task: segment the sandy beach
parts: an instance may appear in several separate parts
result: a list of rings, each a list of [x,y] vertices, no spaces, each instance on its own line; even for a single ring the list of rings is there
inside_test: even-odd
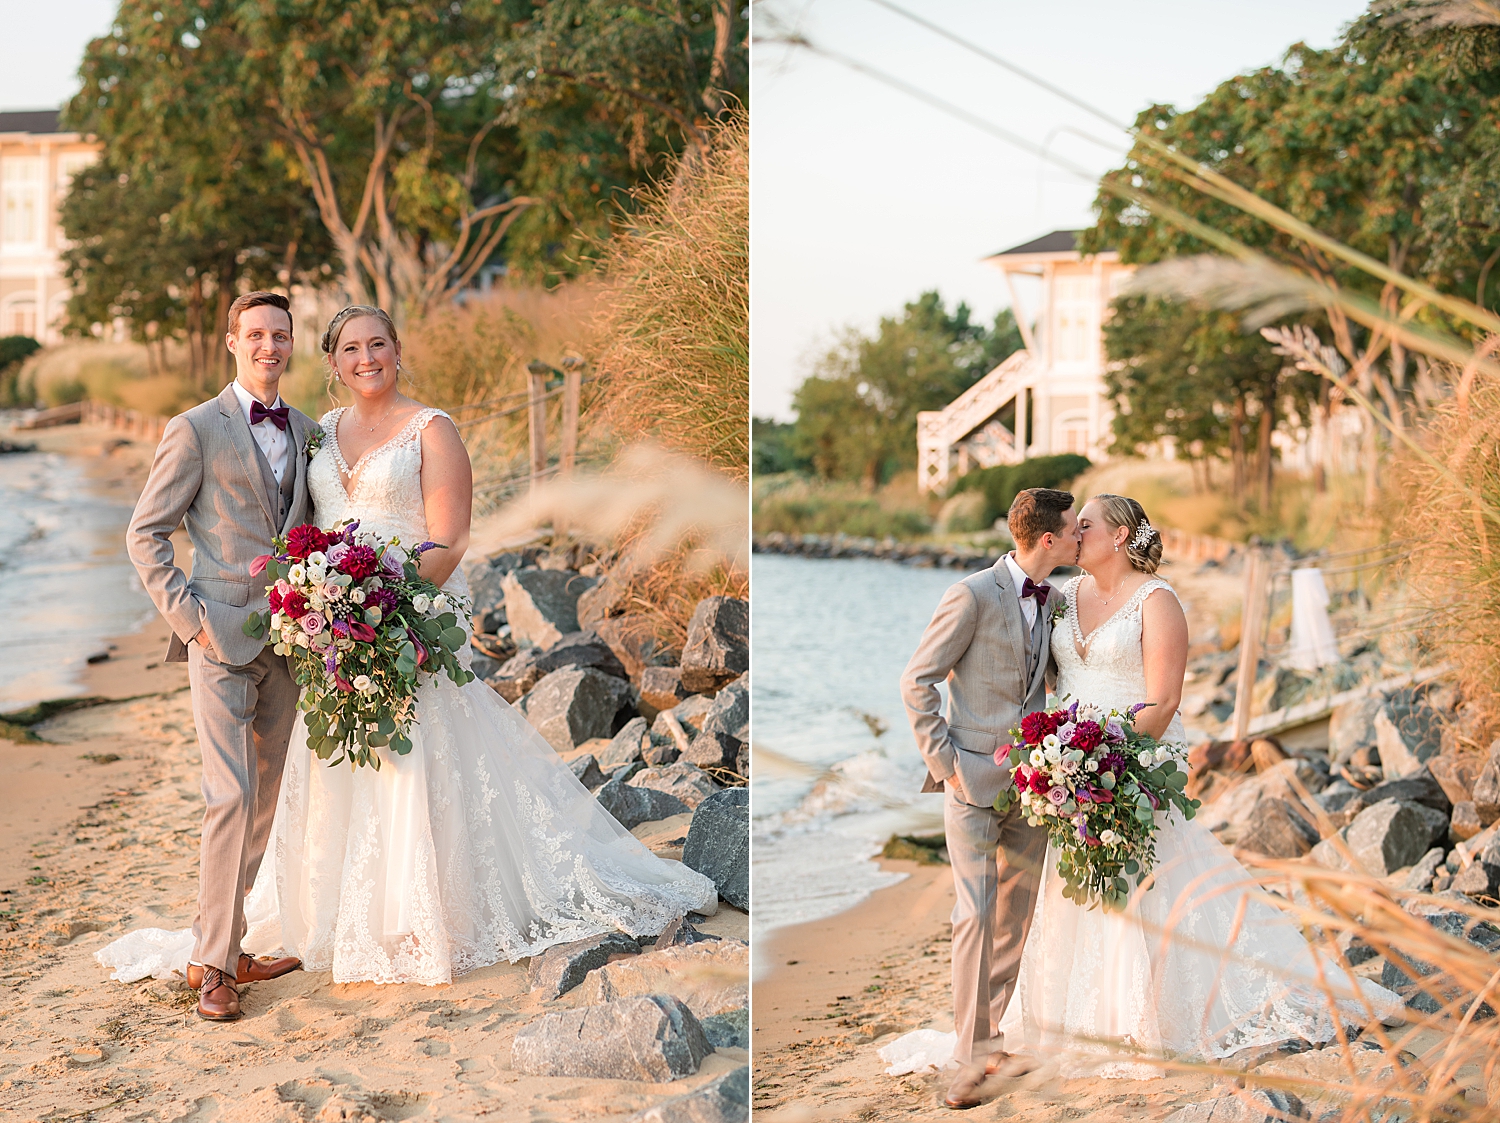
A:
[[[243,1019],[219,1026],[197,1018],[194,993],[178,982],[115,983],[94,960],[94,952],[125,931],[140,927],[183,928],[192,921],[197,888],[198,839],[201,814],[197,748],[183,666],[162,664],[168,631],[159,618],[139,633],[110,641],[110,658],[85,668],[82,689],[94,702],[58,714],[32,729],[38,740],[0,742],[0,1120],[122,1119],[266,1121],[500,1118],[537,1120],[620,1119],[746,1064],[747,1051],[727,1048],[709,1055],[697,1074],[671,1083],[524,1076],[510,1067],[511,1045],[519,1029],[546,1013],[590,1003],[588,984],[550,1003],[528,991],[525,961],[478,970],[445,987],[334,985],[328,972],[302,972],[242,989]],[[682,978],[682,998],[712,1003],[737,990],[742,1005],[748,958],[728,944],[748,938],[747,915],[723,905],[699,930],[726,938],[718,959],[745,959],[732,973],[715,961]],[[40,435],[49,446],[98,459],[92,468],[117,475],[129,488],[147,465],[138,446],[125,455],[75,428]],[[662,857],[679,858],[688,815],[637,827],[635,834]]]

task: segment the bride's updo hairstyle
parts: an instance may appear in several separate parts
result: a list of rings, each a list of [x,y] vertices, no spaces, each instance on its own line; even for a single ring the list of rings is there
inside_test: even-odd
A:
[[[1148,575],[1155,574],[1160,564],[1163,553],[1162,535],[1150,522],[1139,502],[1131,498],[1108,493],[1092,496],[1091,501],[1099,503],[1106,524],[1117,530],[1123,527],[1130,533],[1123,546],[1133,569]]]
[[[323,353],[328,356],[330,363],[342,331],[349,320],[366,316],[373,317],[381,321],[392,343],[399,343],[399,338],[393,321],[389,314],[381,308],[365,305],[351,305],[342,309],[330,320],[321,337],[320,346]]]

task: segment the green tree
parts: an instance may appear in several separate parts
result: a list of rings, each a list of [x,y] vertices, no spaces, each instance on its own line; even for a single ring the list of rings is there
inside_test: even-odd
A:
[[[873,337],[850,331],[819,363],[813,376],[804,381],[793,396],[797,416],[793,446],[825,478],[857,480],[871,488],[884,482],[896,471],[916,464],[916,421],[918,412],[943,408],[1021,345],[1018,331],[1008,310],[997,316],[992,329],[974,321],[969,307],[960,302],[950,313],[938,292],[930,291],[904,306],[901,317],[883,317]]]
[[[752,473],[758,476],[794,472],[806,472],[812,469],[811,462],[796,453],[794,446],[796,427],[791,423],[779,422],[771,418],[753,417],[751,428]]]

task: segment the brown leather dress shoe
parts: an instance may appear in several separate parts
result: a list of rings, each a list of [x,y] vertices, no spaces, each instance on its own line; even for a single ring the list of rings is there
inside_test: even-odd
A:
[[[301,960],[295,957],[274,958],[266,956],[252,958],[247,954],[241,953],[237,965],[236,985],[241,985],[252,982],[266,981],[280,977],[301,967]],[[205,968],[196,964],[188,964],[186,976],[189,988],[200,989]]]
[[[982,1066],[978,1064],[966,1066],[950,1087],[943,1101],[944,1106],[956,1110],[967,1110],[981,1105],[989,1098],[980,1094],[981,1087],[988,1076],[998,1075],[1009,1078],[1019,1077],[1036,1069],[1039,1065],[1033,1057],[1000,1052],[987,1056]]]
[[[200,995],[197,1012],[201,1019],[215,1021],[227,1021],[239,1019],[241,1012],[236,987],[219,968],[205,967],[201,978]]]

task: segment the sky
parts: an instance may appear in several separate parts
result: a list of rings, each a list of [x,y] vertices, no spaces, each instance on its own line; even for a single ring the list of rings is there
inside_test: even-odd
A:
[[[768,42],[772,15],[819,45],[891,73],[1099,174],[1119,164],[1127,145],[1108,125],[867,0],[761,0],[752,64],[751,405],[754,415],[791,419],[791,393],[845,327],[869,330],[925,290],[937,288],[951,304],[962,299],[986,321],[1010,302],[1002,275],[979,259],[1052,230],[1092,224],[1093,184],[1042,164],[1041,160],[830,60]],[[1047,3],[1013,0],[897,0],[902,6],[1067,90],[1122,121],[1153,102],[1190,106],[1228,77],[1278,61],[1295,42],[1326,48],[1365,7],[1361,0],[1120,0]]]
[[[57,108],[73,96],[78,87],[76,74],[86,43],[110,30],[118,0],[0,0],[0,15],[5,31],[0,38],[0,110]]]

